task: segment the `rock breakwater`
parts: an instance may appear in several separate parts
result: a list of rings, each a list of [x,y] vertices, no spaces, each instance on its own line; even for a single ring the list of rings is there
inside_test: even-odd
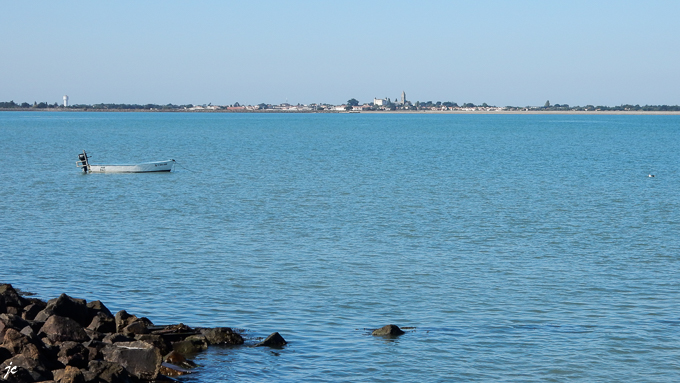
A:
[[[242,345],[245,341],[240,334],[228,327],[210,328],[192,328],[181,323],[167,326],[156,326],[147,318],[134,316],[123,310],[113,315],[100,300],[89,302],[63,294],[46,302],[36,298],[26,298],[20,294],[9,284],[0,284],[0,379],[12,383],[52,381],[60,383],[139,382],[172,381],[170,377],[196,372],[196,365],[186,357],[207,349],[210,345]]]

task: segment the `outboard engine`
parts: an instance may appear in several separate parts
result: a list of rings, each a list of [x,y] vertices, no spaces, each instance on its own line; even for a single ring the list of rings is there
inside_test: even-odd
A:
[[[82,168],[85,174],[89,171],[90,167],[88,160],[89,157],[87,155],[85,151],[83,149],[83,153],[78,155],[79,161],[76,161],[76,163],[77,167]]]

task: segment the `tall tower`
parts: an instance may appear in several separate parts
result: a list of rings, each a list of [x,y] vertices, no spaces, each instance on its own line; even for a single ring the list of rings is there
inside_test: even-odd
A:
[[[401,100],[401,104],[404,105],[405,105],[406,100],[406,96],[404,91],[402,91]]]
[[[64,95],[63,98],[63,103],[64,107],[68,107],[68,101],[69,97],[66,95]]]

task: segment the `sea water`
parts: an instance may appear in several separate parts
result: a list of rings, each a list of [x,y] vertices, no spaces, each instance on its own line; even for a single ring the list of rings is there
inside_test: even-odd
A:
[[[160,324],[184,323],[193,326],[227,326],[245,330],[245,347],[214,347],[194,357],[201,371],[180,380],[191,382],[244,381],[336,382],[463,381],[584,381],[670,382],[680,380],[680,116],[535,115],[112,113],[0,112],[0,281],[49,299],[64,292],[75,297],[102,301],[114,312],[122,309]],[[160,174],[85,174],[74,165],[83,149],[96,165],[177,159],[175,172]],[[282,349],[248,347],[276,330],[290,343]],[[388,323],[406,327],[406,334],[394,339],[370,336],[370,331]]]

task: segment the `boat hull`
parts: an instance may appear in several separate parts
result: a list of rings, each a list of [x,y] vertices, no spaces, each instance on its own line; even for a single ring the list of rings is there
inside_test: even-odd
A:
[[[144,163],[132,165],[89,165],[89,173],[138,173],[161,172],[168,172],[172,171],[175,164],[175,160],[168,160],[166,161],[161,161]]]

